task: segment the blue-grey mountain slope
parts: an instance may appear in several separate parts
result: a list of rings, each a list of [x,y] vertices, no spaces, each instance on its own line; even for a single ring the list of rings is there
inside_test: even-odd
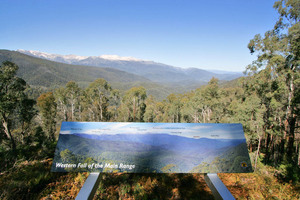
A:
[[[18,50],[20,52],[28,55],[50,60],[71,64],[80,65],[103,67],[112,68],[120,70],[137,75],[142,76],[152,81],[160,83],[177,83],[186,84],[184,83],[193,84],[201,84],[206,83],[213,77],[217,78],[221,80],[231,80],[242,76],[242,74],[236,73],[215,73],[200,69],[196,68],[191,68],[185,69],[151,61],[146,61],[130,57],[108,56],[107,55],[101,56],[90,56],[62,55],[45,53],[36,51]]]
[[[98,78],[102,78],[108,81],[114,89],[119,89],[124,91],[136,86],[144,86],[147,90],[147,94],[155,96],[158,99],[164,99],[166,96],[175,91],[175,89],[161,85],[141,76],[111,68],[87,66],[66,64],[61,62],[56,62],[27,55],[16,51],[0,50],[0,64],[5,61],[10,61],[16,63],[19,67],[18,73],[17,75],[25,80],[29,85],[48,88],[52,88],[64,86],[68,81],[76,81],[80,86],[85,87]],[[181,90],[177,88],[177,91],[185,91],[185,87]]]

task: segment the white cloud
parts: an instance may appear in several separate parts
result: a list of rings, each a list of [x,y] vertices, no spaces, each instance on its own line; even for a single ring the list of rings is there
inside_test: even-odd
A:
[[[105,128],[114,129],[115,130],[126,127],[127,126],[132,124],[130,123],[125,122],[121,123],[107,123],[107,124]]]
[[[115,60],[130,61],[143,61],[143,60],[132,57],[123,57],[116,55],[102,55],[98,57],[100,58],[110,60]]]
[[[71,131],[70,130],[66,130],[64,131],[60,131],[60,134],[71,134]]]

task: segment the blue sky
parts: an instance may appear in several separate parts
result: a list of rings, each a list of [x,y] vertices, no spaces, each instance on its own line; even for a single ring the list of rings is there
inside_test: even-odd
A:
[[[119,134],[165,134],[176,135],[184,137],[194,138],[195,135],[198,138],[203,138],[201,137],[216,139],[245,139],[243,128],[241,124],[228,124],[200,123],[138,123],[116,122],[63,122],[61,126],[60,134],[70,134],[79,133],[99,135],[106,134],[112,135]]]
[[[256,57],[251,55],[247,47],[248,42],[258,33],[262,34],[272,28],[278,17],[277,13],[273,8],[274,0],[217,0],[213,1],[193,0],[57,0],[0,0],[0,49],[18,50],[16,49],[35,50],[51,53],[64,54],[72,54],[86,56],[96,56],[106,54],[124,56],[130,56],[146,60],[151,60],[179,67],[195,67],[205,69],[214,69],[234,71],[243,71],[247,65]]]

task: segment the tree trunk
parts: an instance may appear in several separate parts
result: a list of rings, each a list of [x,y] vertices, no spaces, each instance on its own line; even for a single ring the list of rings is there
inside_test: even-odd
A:
[[[254,167],[256,171],[257,162],[259,154],[261,141],[261,137],[259,136],[258,135],[259,139],[258,147],[255,159],[255,166]]]
[[[71,116],[73,122],[74,120],[74,103],[72,99],[71,108]]]
[[[278,156],[278,161],[280,164],[281,160],[282,162],[285,154],[286,137],[286,134],[284,134],[284,136],[281,140],[279,145]]]
[[[298,142],[298,165],[300,168],[300,142]]]
[[[289,159],[293,159],[293,157],[295,150],[294,152],[294,147],[295,131],[296,117],[293,117],[290,121],[290,131],[288,143],[287,154],[287,158]]]
[[[269,162],[270,158],[270,157],[271,151],[270,153],[271,148],[270,148],[272,140],[272,135],[268,134],[267,135],[265,142],[266,154],[265,164]]]
[[[294,133],[295,129],[296,117],[293,113],[292,100],[294,96],[294,82],[293,84],[294,78],[292,73],[289,84],[288,104],[287,108],[286,115],[287,122],[286,131],[288,134],[287,154],[287,157],[290,161],[293,157],[294,149],[294,140],[295,136]],[[293,66],[291,70],[293,71],[294,67]]]
[[[136,100],[134,96],[133,98],[133,120],[135,123],[136,119],[136,115],[135,117],[136,113],[136,107],[135,103],[136,105]]]
[[[277,157],[275,152],[276,138],[276,137],[272,139],[271,152],[271,154],[274,166],[276,166],[277,162]]]
[[[101,104],[99,104],[100,114],[100,121],[103,121],[103,109]]]
[[[78,107],[79,112],[78,110],[79,114],[79,117],[78,115],[79,121],[82,121],[82,117],[81,114],[82,112],[81,111],[82,107],[81,109],[81,104],[79,104],[79,109]]]
[[[15,152],[16,148],[16,144],[14,139],[8,127],[8,123],[4,116],[2,116],[2,124],[4,128],[4,131],[7,137],[11,142],[13,152]]]
[[[68,121],[67,111],[66,110],[65,106],[63,106],[64,114],[64,121]]]

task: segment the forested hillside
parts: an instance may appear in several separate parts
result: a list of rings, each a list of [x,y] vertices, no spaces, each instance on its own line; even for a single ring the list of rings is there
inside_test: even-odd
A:
[[[18,65],[19,69],[16,74],[21,78],[22,78],[32,87],[39,87],[51,89],[63,86],[70,81],[75,81],[81,87],[85,88],[92,82],[98,78],[102,78],[110,82],[111,85],[116,89],[123,91],[127,90],[135,86],[142,86],[146,88],[149,94],[153,95],[160,99],[164,98],[173,91],[185,91],[188,89],[195,88],[199,85],[185,86],[180,86],[176,88],[173,85],[165,86],[155,83],[144,77],[112,68],[102,67],[97,67],[77,65],[73,65],[50,61],[30,56],[14,51],[4,50],[0,50],[0,63],[6,61],[10,61]]]
[[[257,35],[249,42],[248,49],[257,56],[257,60],[246,68],[247,76],[240,79],[234,84],[220,87],[218,79],[212,78],[207,85],[186,93],[171,93],[162,102],[151,96],[145,87],[138,85],[127,90],[123,93],[113,87],[110,82],[115,79],[135,79],[145,81],[134,75],[126,74],[120,75],[115,74],[111,80],[105,80],[98,74],[112,74],[111,69],[88,68],[92,71],[84,70],[79,66],[70,70],[74,76],[67,83],[65,77],[69,74],[55,73],[49,69],[56,66],[50,61],[44,64],[50,66],[39,80],[49,83],[58,81],[63,86],[41,94],[36,100],[29,97],[33,89],[29,89],[30,85],[35,83],[34,70],[21,72],[33,80],[26,83],[23,79],[18,77],[18,65],[7,60],[2,63],[0,69],[0,172],[0,199],[41,199],[52,198],[63,199],[75,197],[88,174],[59,174],[49,173],[59,130],[62,121],[114,121],[125,122],[220,123],[242,123],[245,133],[250,154],[252,158],[254,174],[221,175],[225,183],[238,199],[299,199],[300,165],[300,135],[299,131],[300,87],[300,6],[298,1],[277,1],[274,6],[281,15],[273,29],[262,35]],[[110,199],[114,197],[139,199],[144,196],[151,199],[192,199],[194,193],[210,200],[211,195],[201,184],[202,179],[199,174],[148,175],[138,174],[103,174],[97,194],[98,199]],[[79,87],[80,82],[90,82],[86,88]],[[26,56],[18,58],[20,62],[26,62]],[[83,76],[98,78],[86,80]]]
[[[75,65],[64,64],[32,57],[22,54],[18,52],[5,50],[0,50],[0,59],[1,63],[4,61],[10,61],[16,63],[19,67],[18,75],[28,82],[28,84],[37,86],[52,87],[65,85],[68,81],[72,80],[80,83],[87,84],[93,81],[97,78],[104,78],[108,81],[113,82],[150,82],[150,81],[142,77],[128,73],[119,70],[108,68],[94,67]]]
[[[65,55],[52,54],[35,51],[17,50],[20,52],[31,56],[45,59],[69,64],[89,66],[104,67],[115,69],[138,75],[155,82],[163,84],[168,83],[170,84],[179,83],[182,85],[188,86],[188,84],[200,84],[207,83],[213,76],[221,80],[231,80],[242,76],[242,73],[235,73],[223,71],[216,73],[201,69],[197,68],[186,68],[175,67],[168,65],[151,61],[147,61],[139,59],[129,57],[123,57],[106,55],[102,56],[88,56],[90,57],[83,56],[69,55],[63,56]]]

